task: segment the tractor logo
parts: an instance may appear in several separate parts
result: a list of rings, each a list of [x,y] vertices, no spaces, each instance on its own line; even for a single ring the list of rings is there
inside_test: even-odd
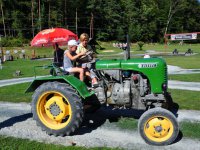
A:
[[[141,68],[156,68],[157,66],[157,64],[155,63],[145,63],[141,64],[138,64],[138,67]]]

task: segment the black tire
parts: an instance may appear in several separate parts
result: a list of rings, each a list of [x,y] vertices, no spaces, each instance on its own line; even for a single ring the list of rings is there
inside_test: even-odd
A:
[[[168,145],[173,143],[176,139],[179,133],[179,128],[177,120],[175,116],[169,111],[165,109],[161,108],[154,108],[147,111],[141,116],[139,120],[138,125],[139,132],[141,136],[144,140],[145,142],[151,145]]]
[[[84,113],[83,112],[83,106],[81,98],[79,96],[74,89],[67,84],[63,83],[55,82],[46,82],[39,86],[36,90],[32,97],[32,107],[33,119],[36,120],[37,125],[39,126],[49,134],[49,135],[62,136],[68,135],[72,133],[78,128],[79,128],[83,120]]]

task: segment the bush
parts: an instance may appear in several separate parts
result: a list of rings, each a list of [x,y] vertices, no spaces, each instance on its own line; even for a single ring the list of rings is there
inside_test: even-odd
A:
[[[19,47],[23,46],[24,42],[28,42],[27,41],[26,39],[19,38],[7,37],[3,37],[5,38],[1,38],[1,43],[3,47]]]
[[[144,42],[140,41],[138,42],[137,43],[140,51],[141,50],[142,50],[143,45],[144,47]]]
[[[109,38],[109,34],[104,32],[98,32],[96,36],[97,38],[95,39],[102,41],[107,41]]]

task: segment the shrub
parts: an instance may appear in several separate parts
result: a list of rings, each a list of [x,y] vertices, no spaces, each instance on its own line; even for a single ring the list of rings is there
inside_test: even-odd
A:
[[[144,47],[144,42],[140,41],[138,42],[137,43],[140,51],[141,50],[142,50],[143,45]]]
[[[27,40],[20,38],[7,37],[3,37],[5,38],[2,38],[1,43],[3,47],[19,47],[23,46],[23,43]]]

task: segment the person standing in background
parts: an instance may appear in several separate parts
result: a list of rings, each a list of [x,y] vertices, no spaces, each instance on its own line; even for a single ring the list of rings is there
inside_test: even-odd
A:
[[[54,61],[53,61],[58,67],[62,67],[63,65],[64,50],[59,47],[58,43],[55,43],[54,48]]]

